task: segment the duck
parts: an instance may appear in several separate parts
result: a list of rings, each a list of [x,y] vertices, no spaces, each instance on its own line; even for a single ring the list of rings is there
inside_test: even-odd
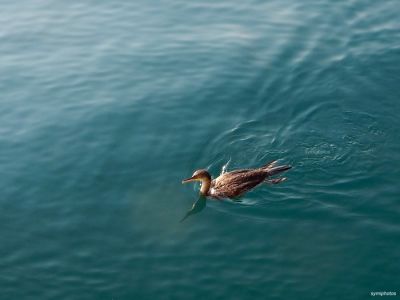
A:
[[[269,178],[292,168],[290,165],[283,165],[277,166],[277,160],[274,160],[258,168],[248,169],[239,169],[223,173],[215,179],[212,178],[209,172],[205,169],[196,170],[191,177],[183,180],[181,184],[197,181],[201,181],[200,196],[205,197],[209,197],[217,199],[229,198],[232,199],[238,198],[262,183],[278,184],[286,180],[286,177],[276,178]]]

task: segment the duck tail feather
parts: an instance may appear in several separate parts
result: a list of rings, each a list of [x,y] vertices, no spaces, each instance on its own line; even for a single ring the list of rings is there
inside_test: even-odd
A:
[[[272,176],[288,170],[292,168],[290,165],[281,165],[283,166],[279,166],[271,168],[270,168],[266,171],[268,171],[268,176]]]
[[[287,180],[287,178],[285,177],[281,178],[279,178],[269,179],[265,180],[266,183],[273,184],[278,184]]]
[[[264,169],[271,168],[276,164],[278,160],[275,160],[271,161],[259,168]]]

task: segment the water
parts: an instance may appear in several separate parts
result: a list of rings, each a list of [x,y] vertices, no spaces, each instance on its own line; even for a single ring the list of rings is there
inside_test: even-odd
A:
[[[0,158],[1,162],[0,237],[0,292],[3,299],[367,299],[374,291],[394,291],[399,295],[400,189],[400,120],[400,26],[398,1],[197,1],[63,1],[17,1],[3,1],[0,5]],[[288,180],[280,185],[260,187],[246,195],[241,202],[209,201],[201,212],[178,223],[197,198],[198,186],[180,184],[197,168],[208,168],[215,177],[229,161],[228,169],[259,166],[273,159],[295,166],[287,174]]]

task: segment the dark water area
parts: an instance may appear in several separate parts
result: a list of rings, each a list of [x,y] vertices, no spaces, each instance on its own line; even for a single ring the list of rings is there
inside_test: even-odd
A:
[[[373,291],[400,292],[400,120],[400,1],[191,1],[77,2],[27,1],[3,1],[0,5],[0,216],[0,294],[3,299],[368,299]],[[274,159],[294,167],[284,175],[289,179],[280,185],[263,185],[245,195],[240,202],[207,200],[204,210],[179,223],[198,198],[198,185],[182,185],[181,181],[197,169],[207,168],[215,178],[226,165],[228,170],[260,166]]]

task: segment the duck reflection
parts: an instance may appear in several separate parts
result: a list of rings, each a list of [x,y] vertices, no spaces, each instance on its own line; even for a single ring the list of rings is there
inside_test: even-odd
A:
[[[181,220],[180,222],[182,222],[190,216],[198,213],[203,210],[206,206],[206,197],[201,195],[200,196],[196,202],[194,203],[192,207],[185,215]]]

